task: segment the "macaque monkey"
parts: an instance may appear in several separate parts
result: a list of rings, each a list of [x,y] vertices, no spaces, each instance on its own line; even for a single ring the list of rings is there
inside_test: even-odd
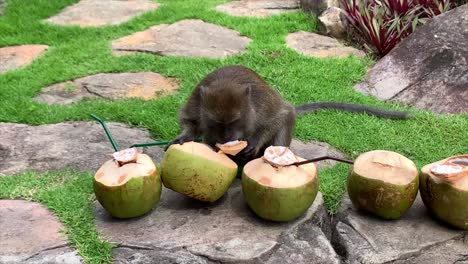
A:
[[[223,143],[235,140],[247,140],[248,146],[235,157],[243,162],[262,156],[265,148],[271,145],[280,146],[289,146],[291,142],[295,123],[296,115],[311,112],[322,109],[335,109],[353,112],[362,112],[381,117],[396,119],[407,119],[407,113],[382,110],[366,106],[342,103],[328,102],[311,103],[295,107],[283,99],[277,91],[273,89],[256,73],[251,69],[241,66],[227,66],[216,70],[205,77],[194,90],[179,114],[182,133],[170,144],[181,144],[185,142],[192,141],[201,136],[208,145],[214,147],[216,143]]]

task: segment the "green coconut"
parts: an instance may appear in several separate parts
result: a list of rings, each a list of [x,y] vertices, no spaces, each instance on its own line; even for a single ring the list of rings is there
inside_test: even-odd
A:
[[[249,207],[260,217],[267,220],[284,222],[293,220],[304,214],[314,201],[318,191],[318,182],[316,166],[312,163],[299,166],[289,166],[285,167],[273,165],[262,158],[258,158],[249,162],[244,166],[242,174],[242,188],[244,197]]]
[[[437,218],[453,226],[461,229],[468,230],[468,154],[456,156],[429,164],[423,167],[421,171],[420,182],[420,189],[422,200],[429,211]]]
[[[104,163],[96,173],[94,179],[94,191],[97,199],[100,203],[113,217],[120,218],[128,218],[140,216],[150,211],[160,200],[162,186],[160,176],[155,165],[149,156],[144,154],[140,154],[135,151],[136,155],[128,160],[120,160],[112,159]]]
[[[235,178],[238,168],[237,164],[227,157],[224,153],[216,152],[206,144],[194,142],[187,142],[181,145],[177,144],[171,145],[166,152],[161,163],[162,179],[164,186],[175,191],[201,201],[209,202],[213,202],[219,199],[225,194]]]
[[[370,213],[385,219],[398,219],[411,207],[417,195],[418,189],[418,169],[412,161],[402,155],[395,152],[382,150],[375,150],[361,154],[355,161],[348,179],[347,186],[349,197],[353,204],[356,208]]]

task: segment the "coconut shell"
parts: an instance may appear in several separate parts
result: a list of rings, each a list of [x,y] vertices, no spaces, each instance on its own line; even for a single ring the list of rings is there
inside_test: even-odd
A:
[[[121,166],[114,160],[109,160],[102,165],[100,169],[96,172],[93,182],[93,186],[96,197],[100,203],[113,217],[120,218],[128,218],[140,216],[150,211],[160,200],[162,185],[160,175],[150,157],[144,154],[138,154],[137,158],[134,162],[125,164]]]
[[[205,144],[194,142],[187,142],[182,145],[178,144],[174,144],[169,147],[164,156],[161,164],[162,170],[162,179],[164,186],[175,191],[201,201],[210,202],[214,202],[224,195],[235,178],[238,168],[236,164],[223,153],[218,153]]]
[[[436,218],[453,226],[464,230],[468,230],[468,175],[465,174],[466,169],[468,169],[468,165],[462,165],[463,169],[460,171],[453,173],[446,174],[446,175],[434,173],[433,170],[437,165],[445,165],[450,164],[451,159],[463,157],[468,161],[468,155],[461,155],[452,157],[429,164],[425,166],[421,169],[420,182],[420,187],[421,197],[426,207]]]
[[[370,213],[385,219],[398,219],[411,207],[417,195],[419,180],[417,168],[413,162],[402,155],[395,152],[380,150],[376,150],[361,154],[356,160],[348,178],[347,188],[350,199],[356,208]]]

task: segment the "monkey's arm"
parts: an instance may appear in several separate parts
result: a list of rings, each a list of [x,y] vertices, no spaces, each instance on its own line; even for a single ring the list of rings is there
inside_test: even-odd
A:
[[[350,112],[356,112],[365,113],[376,116],[385,118],[394,119],[405,119],[409,118],[409,113],[407,112],[393,111],[389,111],[363,105],[351,104],[347,103],[329,102],[318,102],[314,103],[311,103],[298,106],[295,107],[297,114],[302,114],[312,112],[323,109],[332,109],[345,111]]]

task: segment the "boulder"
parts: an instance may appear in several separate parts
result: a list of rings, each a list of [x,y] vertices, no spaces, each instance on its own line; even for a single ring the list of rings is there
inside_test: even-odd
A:
[[[328,216],[325,210],[320,192],[314,203],[304,215],[295,221],[287,223],[277,223],[264,221],[257,217],[248,207],[243,198],[239,180],[237,178],[226,195],[214,203],[206,203],[191,199],[183,195],[164,188],[159,205],[149,214],[140,218],[125,221],[121,221],[111,218],[100,205],[96,203],[96,225],[104,238],[117,245],[113,252],[116,262],[129,263],[277,263],[339,263],[339,259],[327,238],[330,233]]]
[[[300,5],[303,10],[307,12],[309,12],[317,16],[319,16],[326,10],[330,7],[339,7],[339,0],[300,0]]]
[[[468,107],[468,58],[467,54],[468,40],[468,6],[466,4],[433,18],[426,24],[417,28],[414,32],[401,42],[389,53],[379,61],[368,71],[365,81],[354,86],[357,90],[377,97],[381,99],[394,101],[418,108],[432,111],[436,113],[468,113]]]
[[[347,20],[345,11],[340,8],[332,6],[326,9],[319,17],[321,31],[326,34],[332,37],[339,39],[345,39],[346,35],[349,24]]]

